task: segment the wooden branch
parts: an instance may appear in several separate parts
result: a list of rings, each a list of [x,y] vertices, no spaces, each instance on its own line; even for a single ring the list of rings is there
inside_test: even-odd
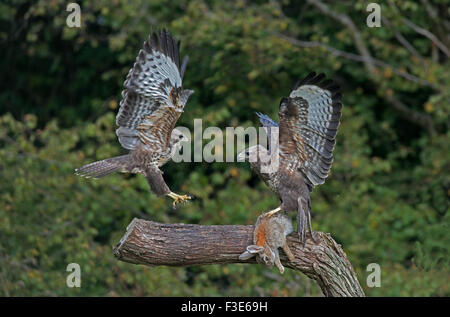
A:
[[[282,39],[291,44],[299,47],[312,48],[322,48],[331,53],[332,55],[344,58],[350,60],[364,63],[365,59],[360,55],[340,50],[320,42],[316,41],[306,41],[297,39],[277,32],[273,32],[274,35]],[[437,90],[442,88],[424,79],[420,78],[405,71],[399,69],[390,64],[378,59],[372,57],[372,61],[374,65],[385,68],[390,68],[395,74],[408,80],[414,82],[423,86],[427,86]]]
[[[389,6],[399,15],[401,16],[401,18],[402,22],[412,29],[417,33],[427,38],[432,42],[448,57],[450,57],[450,51],[446,46],[446,45],[439,40],[438,37],[429,31],[417,25],[410,20],[402,16],[398,9],[392,1],[388,1]]]
[[[243,263],[257,264],[255,258],[241,262],[238,257],[251,244],[254,226],[230,225],[218,225],[208,226],[185,224],[164,224],[135,218],[128,226],[125,234],[113,250],[114,255],[121,261],[152,266],[164,265],[169,266],[184,266],[214,264]],[[343,250],[327,233],[315,232],[319,243],[315,245],[309,238],[304,247],[299,241],[296,232],[288,236],[288,244],[295,257],[294,261],[290,262],[280,248],[280,254],[281,260],[284,266],[301,272],[317,282],[325,296],[365,296],[354,271]]]
[[[357,49],[361,55],[364,61],[366,67],[371,74],[375,71],[375,67],[373,63],[372,57],[367,47],[364,43],[363,36],[359,30],[350,18],[350,17],[344,14],[341,14],[331,9],[325,4],[320,1],[316,0],[307,0],[307,2],[315,7],[324,14],[331,17],[340,23],[345,26],[350,30],[354,40],[355,45]]]
[[[394,33],[395,38],[397,39],[399,43],[421,62],[422,66],[426,67],[426,63],[423,57],[422,56],[414,47],[402,34],[396,27],[392,25],[388,18],[386,18],[383,14],[381,17],[382,22],[392,29]]]

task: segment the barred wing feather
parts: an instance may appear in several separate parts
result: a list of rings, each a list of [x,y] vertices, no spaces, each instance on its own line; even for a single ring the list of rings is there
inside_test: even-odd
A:
[[[170,138],[171,132],[187,101],[192,91],[188,90],[182,90],[182,77],[180,65],[179,47],[180,42],[175,41],[167,30],[162,30],[152,33],[137,56],[135,64],[129,72],[125,81],[119,111],[116,117],[116,122],[119,127],[116,131],[119,141],[124,148],[132,150],[142,143],[149,145],[149,139],[153,147],[161,149],[167,146],[167,142]],[[156,121],[162,117],[166,117],[171,120]]]
[[[288,167],[300,169],[313,185],[323,184],[327,177],[333,161],[333,151],[335,144],[335,139],[341,116],[341,96],[338,86],[331,80],[324,80],[325,75],[312,73],[297,83],[288,98],[283,98],[280,104],[279,114],[280,136],[280,157],[286,161]]]

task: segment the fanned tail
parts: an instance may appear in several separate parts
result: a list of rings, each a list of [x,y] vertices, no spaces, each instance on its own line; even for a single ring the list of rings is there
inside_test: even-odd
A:
[[[122,155],[124,156],[119,156],[95,162],[85,165],[79,168],[75,169],[75,174],[81,176],[88,178],[92,178],[97,179],[108,175],[114,172],[124,169],[129,161],[129,155]]]

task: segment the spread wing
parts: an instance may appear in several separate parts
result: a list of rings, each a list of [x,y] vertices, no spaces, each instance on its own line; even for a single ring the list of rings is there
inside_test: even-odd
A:
[[[267,136],[268,142],[267,140],[269,153],[272,153],[271,144],[271,132],[272,128],[277,128],[279,124],[266,115],[259,112],[256,112],[256,113],[259,118],[260,122],[263,126]]]
[[[324,80],[325,74],[312,73],[297,83],[288,98],[283,98],[280,104],[279,115],[279,142],[280,158],[288,169],[300,169],[313,185],[323,184],[328,174],[332,164],[335,139],[341,116],[341,94],[337,85],[331,80]]]
[[[256,113],[259,118],[260,122],[263,126],[263,127],[267,128],[274,127],[278,127],[278,123],[276,122],[266,115],[259,112],[256,112]]]
[[[124,148],[131,150],[143,143],[155,152],[162,152],[169,147],[171,133],[189,97],[194,91],[182,89],[182,79],[187,62],[187,58],[180,67],[179,47],[181,42],[175,40],[167,30],[162,30],[152,33],[137,56],[135,64],[129,72],[125,81],[119,110],[115,120],[119,127],[116,131],[119,141]]]

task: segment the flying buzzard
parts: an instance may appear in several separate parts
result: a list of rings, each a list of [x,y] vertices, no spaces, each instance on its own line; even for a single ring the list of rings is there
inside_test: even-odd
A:
[[[191,196],[174,194],[164,181],[160,167],[170,160],[180,147],[180,143],[188,138],[179,130],[174,128],[177,121],[183,111],[187,101],[193,91],[182,89],[182,80],[188,60],[186,56],[181,66],[179,52],[180,42],[175,40],[167,30],[160,30],[152,33],[137,56],[135,64],[126,77],[119,110],[116,119],[116,123],[119,127],[116,131],[119,141],[123,148],[130,150],[129,154],[98,161],[76,169],[76,174],[87,177],[100,178],[116,171],[145,175],[152,192],[159,196],[165,195],[174,199],[173,205],[190,200]]]
[[[337,85],[330,79],[325,80],[325,74],[316,75],[313,71],[304,79],[297,82],[289,96],[281,100],[278,114],[279,118],[278,124],[265,115],[257,113],[269,137],[271,129],[278,126],[279,140],[277,147],[267,149],[261,145],[255,145],[245,150],[238,155],[239,162],[245,159],[250,162],[251,167],[278,196],[282,204],[276,209],[265,214],[268,217],[281,210],[286,211],[297,211],[298,234],[301,242],[305,243],[307,227],[314,238],[311,228],[310,213],[311,208],[310,194],[314,187],[325,182],[333,161],[333,151],[335,144],[335,139],[341,116],[341,94]],[[267,172],[263,171],[264,164],[268,164],[274,159],[278,159],[278,169]]]

